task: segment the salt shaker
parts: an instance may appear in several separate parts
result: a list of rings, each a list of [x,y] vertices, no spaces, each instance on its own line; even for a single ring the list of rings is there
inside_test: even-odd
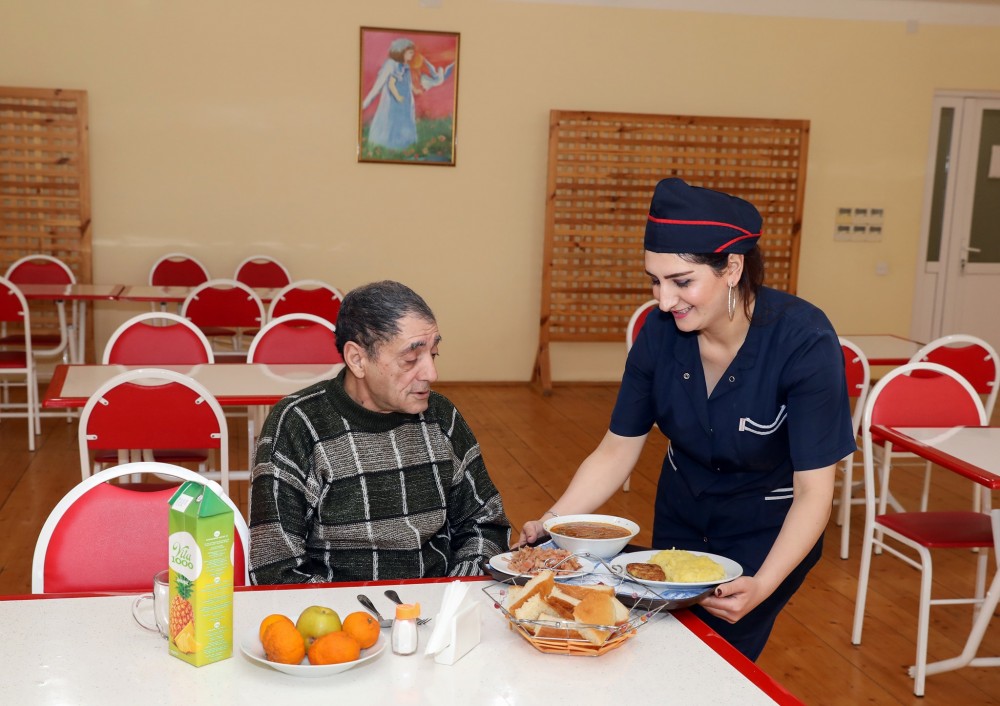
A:
[[[396,607],[395,619],[392,626],[391,639],[392,649],[395,654],[402,655],[408,655],[416,652],[418,644],[417,625],[416,621],[420,613],[420,604],[401,604]]]

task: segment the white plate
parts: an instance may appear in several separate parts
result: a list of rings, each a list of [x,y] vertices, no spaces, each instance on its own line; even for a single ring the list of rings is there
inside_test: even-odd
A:
[[[499,572],[513,576],[529,574],[521,574],[511,569],[509,563],[514,552],[507,552],[493,556],[490,560],[490,566]],[[554,570],[557,579],[576,577],[594,571],[595,567],[594,563],[584,558],[577,556],[576,559],[579,563],[581,567],[579,570],[567,571],[560,569]]]
[[[380,634],[377,642],[372,647],[362,651],[360,658],[355,661],[337,664],[323,665],[311,665],[306,658],[301,664],[283,664],[267,660],[256,630],[252,635],[245,638],[241,644],[241,650],[248,659],[287,674],[299,677],[325,677],[346,671],[363,664],[377,657],[384,650],[389,640]]]
[[[645,563],[661,550],[648,550],[619,555],[609,562],[612,567],[618,567],[622,576],[655,589],[705,587],[728,582],[742,575],[742,567],[736,562],[730,559],[710,553],[695,551],[689,552],[697,556],[705,556],[717,562],[722,566],[726,573],[725,577],[714,581],[683,582],[656,581],[639,579],[628,573],[626,568],[628,563]]]

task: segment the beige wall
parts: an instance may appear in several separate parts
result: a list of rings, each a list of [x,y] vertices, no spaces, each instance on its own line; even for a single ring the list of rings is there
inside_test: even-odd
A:
[[[442,378],[453,380],[524,380],[529,377],[537,345],[548,111],[562,109],[805,119],[813,121],[798,293],[823,307],[840,331],[908,333],[932,97],[935,89],[1000,89],[1000,28],[921,25],[910,34],[903,23],[775,18],[472,0],[446,0],[439,9],[421,9],[417,0],[334,2],[327,0],[5,0],[0,3],[0,85],[86,89],[90,99],[95,281],[145,282],[151,262],[163,252],[180,249],[199,255],[216,276],[230,276],[238,260],[257,251],[282,258],[296,278],[322,278],[345,290],[375,278],[400,278],[423,294],[437,313],[446,340],[440,358]],[[451,168],[356,163],[359,29],[361,25],[461,32],[457,167]],[[616,379],[621,373],[624,345],[558,345],[552,360],[555,380]],[[831,237],[836,206],[873,205],[886,208],[886,235],[880,243],[837,243]],[[97,311],[99,343],[127,315],[142,307],[117,304]],[[888,276],[874,274],[878,262],[888,264]]]

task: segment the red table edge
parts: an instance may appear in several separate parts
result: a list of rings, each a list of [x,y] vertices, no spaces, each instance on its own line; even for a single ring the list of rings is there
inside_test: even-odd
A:
[[[59,396],[55,393],[63,389],[69,367],[85,367],[92,364],[82,364],[74,365],[61,363],[56,365],[42,402],[42,409],[61,409],[84,408],[89,398],[85,397],[67,397]],[[284,397],[271,395],[223,395],[215,397],[221,406],[271,406]]]
[[[126,287],[120,284],[114,284],[110,293],[106,294],[94,294],[86,295],[76,294],[64,296],[52,295],[39,296],[25,293],[25,297],[30,300],[49,300],[53,301],[62,300],[87,301],[116,301]],[[80,285],[91,285],[92,283],[79,282]]]
[[[804,704],[774,679],[732,646],[723,638],[687,609],[671,613],[676,619],[728,663],[775,702],[784,706],[801,706]],[[361,587],[404,584],[449,583],[454,581],[475,582],[495,581],[491,576],[468,576],[464,577],[441,577],[417,579],[298,584],[237,586],[234,591],[243,592]],[[126,595],[135,596],[135,591],[111,593],[107,592],[54,594],[0,595],[0,602],[20,600],[40,600],[64,598],[108,597]]]
[[[872,424],[871,429],[872,433],[890,442],[904,450],[912,452],[934,463],[944,467],[979,484],[994,490],[1000,489],[1000,476],[937,449],[906,435],[892,427],[878,424]]]

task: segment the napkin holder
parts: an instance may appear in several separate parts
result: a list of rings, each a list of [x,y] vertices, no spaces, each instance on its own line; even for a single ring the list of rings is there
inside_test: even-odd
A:
[[[452,665],[474,648],[481,641],[481,634],[479,602],[472,602],[467,604],[455,614],[448,629],[449,633],[449,640],[447,646],[435,655],[436,664]]]

